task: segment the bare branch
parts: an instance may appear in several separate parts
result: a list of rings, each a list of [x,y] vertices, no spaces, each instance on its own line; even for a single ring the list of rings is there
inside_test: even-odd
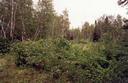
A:
[[[128,4],[128,0],[118,0],[118,5],[124,5],[124,6]]]

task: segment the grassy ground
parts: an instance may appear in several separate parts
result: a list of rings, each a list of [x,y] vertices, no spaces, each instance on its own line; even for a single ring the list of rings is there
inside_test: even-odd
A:
[[[34,69],[30,68],[19,68],[15,66],[14,61],[14,57],[9,55],[4,56],[0,57],[0,83],[48,83],[46,77],[48,77],[45,73],[39,72]]]

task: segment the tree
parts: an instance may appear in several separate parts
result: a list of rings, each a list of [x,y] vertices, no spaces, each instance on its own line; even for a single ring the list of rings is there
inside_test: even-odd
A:
[[[79,26],[78,28],[72,29],[70,31],[71,34],[70,35],[71,38],[68,38],[72,40],[72,36],[73,38],[73,39],[78,41],[79,40],[81,39],[81,32]]]
[[[68,12],[69,11],[65,10],[63,11],[63,15],[61,15],[61,20],[62,28],[61,32],[62,30],[61,34],[62,32],[62,36],[63,34],[64,36],[69,29],[69,24],[70,24],[68,16]]]
[[[127,83],[128,73],[128,50],[127,52],[128,48],[128,26],[126,22],[125,26],[122,27],[122,28],[125,32],[118,44],[119,46],[116,51],[116,56],[115,57],[117,61],[117,66],[116,64],[115,72],[118,76],[119,80],[121,78],[120,82],[121,81],[123,83]]]
[[[33,4],[32,0],[22,0],[18,1],[20,0],[16,0],[17,10],[16,8],[15,21],[15,34],[14,35],[16,39],[19,39],[23,41],[28,38],[25,37],[27,37],[28,34],[28,36],[29,37],[28,33],[29,34],[31,33],[29,33],[31,29],[30,27],[32,27],[32,25],[33,21],[32,23],[33,19]]]
[[[8,37],[12,40],[13,40],[13,36],[14,26],[14,10],[15,6],[14,8],[15,3],[14,5],[15,1],[13,0],[2,0],[0,3],[0,16],[1,24],[2,32],[4,37],[7,37],[8,34]]]
[[[0,2],[1,9],[0,7],[1,14],[0,17],[2,18],[0,18],[2,22],[2,25],[1,25],[3,32],[4,35],[5,33],[4,38],[6,34],[7,38],[12,39],[10,40],[16,39],[23,40],[25,39],[25,35],[27,35],[24,33],[29,32],[29,30],[27,31],[27,28],[30,27],[31,24],[33,19],[30,18],[33,18],[32,12],[34,11],[32,11],[33,7],[32,0],[2,0],[2,2]]]
[[[54,14],[53,23],[52,21],[53,25],[52,23],[51,36],[53,38],[57,38],[59,36],[63,36],[61,35],[66,36],[68,36],[68,32],[70,32],[69,29],[70,22],[69,21],[68,12],[69,11],[65,10],[64,9],[63,14],[60,15]]]
[[[43,39],[47,38],[50,33],[49,32],[51,31],[53,19],[54,14],[53,11],[54,13],[52,2],[52,0],[39,0],[37,7],[37,11],[35,12],[37,12],[36,17],[37,15],[37,26],[36,31],[34,35],[34,40],[37,40],[38,36],[41,38],[45,38]]]
[[[98,24],[96,20],[95,22],[95,26],[93,36],[93,41],[95,42],[99,41],[100,37],[101,37],[101,33],[99,32],[101,32],[98,26]]]
[[[92,40],[92,36],[94,31],[94,25],[90,25],[88,22],[84,22],[86,23],[82,26],[82,32],[81,30],[82,37],[83,39],[87,39]]]
[[[121,31],[122,24],[123,25],[121,16],[119,15],[118,14],[116,18],[113,16],[103,16],[99,19],[97,21],[95,24],[94,36],[93,34],[93,36],[94,40],[98,39],[99,41],[99,39],[103,40],[105,37],[103,37],[107,34],[109,38],[110,36],[111,40],[119,40],[121,38],[122,32],[121,33],[122,29]]]

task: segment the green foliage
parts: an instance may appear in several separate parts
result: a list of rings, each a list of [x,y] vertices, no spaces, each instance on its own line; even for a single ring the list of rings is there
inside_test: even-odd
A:
[[[104,33],[102,38],[99,40],[105,43],[108,43],[112,41],[112,37],[111,39],[110,35],[107,34],[109,33]]]
[[[111,68],[115,65],[111,62],[113,62],[112,53],[107,51],[103,43],[97,43],[77,44],[73,44],[69,41],[61,37],[62,38],[60,38],[53,40],[41,40],[33,42],[34,41],[29,41],[14,43],[12,48],[12,52],[16,58],[16,64],[17,66],[28,67],[32,67],[38,70],[47,72],[48,73],[52,73],[49,75],[52,75],[52,79],[55,79],[59,81],[63,80],[63,78],[64,78],[72,83],[76,82],[80,82],[81,83],[90,81],[96,83],[103,82],[107,81],[107,82],[111,81],[112,77],[113,69]]]
[[[128,34],[128,30],[127,29],[128,25],[126,23],[126,26],[124,28],[126,27],[127,28],[123,30],[125,30],[124,36],[120,39],[122,40],[118,42],[118,46],[119,45],[116,51],[116,56],[115,57],[117,61],[116,68],[115,66],[115,71],[116,75],[115,73],[116,77],[116,80],[117,78],[120,82],[125,83],[127,83],[128,73],[128,39],[127,38]]]
[[[8,43],[10,43],[8,39],[1,37],[0,38],[0,53],[4,54],[9,52],[10,48],[10,44]]]

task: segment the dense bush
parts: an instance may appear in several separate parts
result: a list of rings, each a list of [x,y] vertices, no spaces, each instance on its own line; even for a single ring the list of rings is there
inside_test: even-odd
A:
[[[0,38],[0,53],[4,54],[8,52],[9,52],[10,48],[10,43],[8,39],[1,37]]]
[[[103,43],[97,43],[79,44],[73,44],[69,41],[64,39],[65,38],[57,38],[59,39],[51,40],[46,40],[32,41],[28,41],[16,43],[13,44],[12,51],[11,51],[14,55],[16,58],[16,65],[19,66],[28,67],[32,67],[37,69],[41,71],[44,71],[51,74],[49,75],[52,75],[52,78],[58,80],[65,80],[63,79],[64,77],[66,81],[69,81],[73,83],[78,83],[76,82],[82,83],[89,82],[100,83],[106,82],[106,83],[111,81],[112,77],[113,70],[112,69],[114,65],[112,62],[113,62],[112,53],[107,51],[106,50]]]

